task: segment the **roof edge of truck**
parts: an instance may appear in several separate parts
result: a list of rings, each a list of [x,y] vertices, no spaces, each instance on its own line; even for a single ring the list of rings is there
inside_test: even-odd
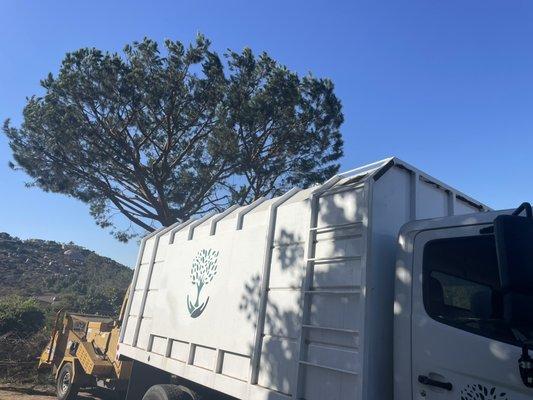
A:
[[[497,211],[491,210],[489,211],[458,215],[424,219],[409,221],[402,226],[399,232],[399,236],[406,236],[412,232],[435,229],[440,229],[448,227],[487,224],[491,224],[495,217],[501,214],[511,214],[515,209],[506,209]]]
[[[457,190],[406,162],[394,156],[374,162],[334,175],[327,181],[306,188],[301,191],[312,189],[309,194],[310,196],[315,192],[321,192],[321,187],[325,187],[325,192],[339,187],[340,186],[363,182],[369,180],[378,181],[390,169],[395,166],[408,171],[424,181],[453,194],[458,198],[476,208],[480,211],[491,211],[492,209],[486,205]],[[167,227],[162,227],[151,232],[141,240],[145,241],[157,235],[161,235],[183,224],[201,223],[213,217],[223,214],[225,218],[229,213],[227,209],[220,213],[212,212],[209,216],[195,217],[185,221],[179,221]],[[254,203],[243,205],[239,207],[232,206],[232,211],[247,209]],[[281,195],[270,199],[261,199],[261,202],[270,200],[273,201],[285,195]],[[329,184],[332,180],[336,180],[334,184]]]

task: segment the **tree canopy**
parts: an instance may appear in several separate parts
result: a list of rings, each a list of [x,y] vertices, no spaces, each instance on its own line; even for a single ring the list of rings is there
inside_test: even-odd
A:
[[[23,123],[17,128],[6,119],[4,126],[14,157],[13,167],[22,169],[33,179],[29,184],[48,191],[66,194],[87,203],[96,222],[124,241],[133,237],[136,225],[148,231],[234,204],[244,204],[260,197],[277,195],[293,186],[305,186],[325,180],[338,171],[343,144],[340,128],[343,121],[342,108],[331,81],[308,75],[301,77],[266,54],[255,55],[248,47],[241,52],[228,51],[221,56],[211,49],[209,40],[200,35],[188,46],[178,41],[166,40],[162,52],[155,41],[148,39],[125,46],[123,53],[111,53],[92,48],[85,48],[66,54],[56,77],[50,73],[41,83],[45,94],[29,98],[23,112]],[[126,224],[114,215],[123,215],[130,224]]]

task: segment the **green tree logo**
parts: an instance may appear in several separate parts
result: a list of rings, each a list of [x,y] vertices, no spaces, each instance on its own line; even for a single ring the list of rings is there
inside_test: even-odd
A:
[[[479,384],[468,384],[465,388],[461,390],[461,400],[507,400],[509,399],[506,393],[498,390],[494,387],[486,386]]]
[[[192,303],[188,294],[187,297],[187,304],[190,315],[193,319],[199,317],[205,309],[209,300],[208,296],[204,303],[200,303],[200,294],[203,287],[211,282],[217,271],[217,260],[219,252],[211,249],[201,249],[193,259],[190,273],[191,283],[196,286],[196,299],[194,303]]]

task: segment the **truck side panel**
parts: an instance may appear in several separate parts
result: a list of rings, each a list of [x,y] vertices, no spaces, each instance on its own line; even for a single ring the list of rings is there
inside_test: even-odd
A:
[[[224,376],[224,385],[228,385],[228,379],[235,380],[226,391],[248,399],[251,384],[287,396],[294,394],[296,372],[299,364],[298,343],[301,332],[301,314],[302,284],[305,274],[307,240],[309,236],[309,189],[290,197],[277,208],[273,226],[268,225],[271,201],[265,201],[243,217],[241,229],[237,229],[238,209],[218,221],[213,235],[209,218],[193,228],[150,238],[146,243],[136,282],[123,344],[150,353],[150,364],[154,365],[161,355],[166,369],[180,370],[181,376],[191,378],[184,370],[207,371],[211,374]],[[302,364],[305,397],[311,400],[323,398],[326,389],[331,399],[360,398],[360,333],[363,312],[357,295],[314,295],[310,300],[308,344],[305,359],[309,366]],[[319,202],[315,257],[321,261],[316,263],[311,288],[315,291],[338,291],[353,292],[362,288],[364,211],[367,207],[364,185],[351,185],[324,195]],[[211,280],[200,289],[199,303],[207,304],[200,315],[192,319],[188,306],[196,301],[198,290],[191,282],[191,269],[196,256],[205,250],[216,253],[217,269]],[[263,255],[271,250],[264,323],[258,330],[263,273]],[[257,381],[253,382],[253,357],[256,331],[261,335]],[[273,243],[266,243],[267,231],[273,227]]]

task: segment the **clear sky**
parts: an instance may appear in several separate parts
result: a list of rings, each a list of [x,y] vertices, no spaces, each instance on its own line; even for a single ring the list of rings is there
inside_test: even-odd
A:
[[[190,42],[200,31],[212,40],[214,48],[221,52],[228,48],[239,50],[247,45],[257,52],[265,50],[281,63],[302,74],[311,71],[315,76],[332,78],[343,104],[345,152],[341,167],[345,170],[372,161],[395,155],[494,208],[511,208],[526,200],[533,200],[532,170],[533,126],[533,0],[463,0],[239,1],[114,1],[3,0],[0,9],[0,119],[11,118],[18,126],[26,96],[40,93],[39,80],[49,72],[56,72],[65,52],[92,45],[103,50],[120,51],[125,44],[147,36],[160,41],[167,38]],[[72,241],[131,266],[136,258],[137,243],[121,244],[95,225],[84,204],[59,194],[50,194],[23,186],[27,179],[22,172],[13,172],[6,166],[11,156],[5,137],[0,135],[0,230],[24,238],[34,237],[62,241]]]

